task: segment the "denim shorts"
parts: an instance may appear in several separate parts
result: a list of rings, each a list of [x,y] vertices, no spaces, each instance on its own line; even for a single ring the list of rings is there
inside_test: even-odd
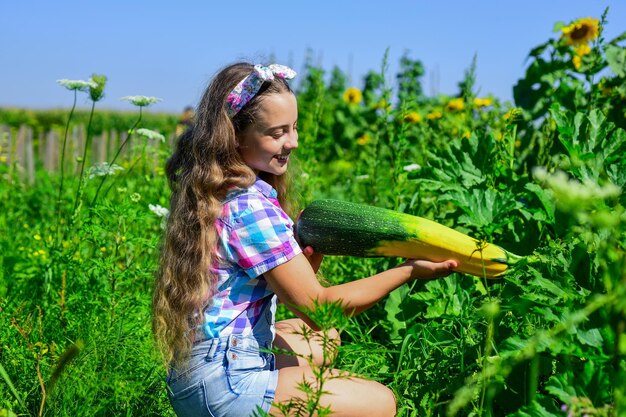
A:
[[[278,379],[278,371],[275,367],[275,359],[273,354],[267,350],[271,348],[274,335],[274,306],[270,302],[250,335],[231,335],[219,338],[209,339],[194,343],[189,360],[181,371],[170,370],[167,380],[169,399],[178,417],[202,416],[219,417],[223,416],[234,417],[250,417],[258,408],[269,413],[274,397]]]

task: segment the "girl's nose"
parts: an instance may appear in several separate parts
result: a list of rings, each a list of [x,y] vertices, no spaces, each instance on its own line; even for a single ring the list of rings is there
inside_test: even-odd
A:
[[[297,131],[294,130],[289,136],[287,140],[284,145],[284,148],[289,150],[296,149],[298,146],[298,135]]]

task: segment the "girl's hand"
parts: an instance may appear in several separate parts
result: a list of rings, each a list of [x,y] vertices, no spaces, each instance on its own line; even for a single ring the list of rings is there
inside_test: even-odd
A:
[[[453,269],[458,266],[458,262],[453,260],[449,260],[441,262],[434,262],[418,259],[410,259],[401,265],[404,266],[409,266],[412,268],[411,275],[411,279],[429,279],[445,277],[454,272]]]
[[[314,272],[317,273],[319,269],[324,256],[325,255],[315,252],[311,246],[308,246],[303,249],[303,253],[308,260]]]

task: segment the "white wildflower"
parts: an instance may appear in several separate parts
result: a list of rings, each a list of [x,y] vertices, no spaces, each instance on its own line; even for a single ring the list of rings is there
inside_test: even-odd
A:
[[[91,79],[87,80],[89,81],[80,80],[59,79],[56,82],[69,90],[87,91],[91,88],[96,88],[98,84]]]
[[[103,163],[97,164],[93,166],[88,169],[88,178],[91,179],[98,177],[109,175],[113,175],[116,171],[125,169],[124,168],[116,164],[109,165],[108,161]]]
[[[363,174],[365,175],[358,175],[354,178],[358,181],[362,180],[366,180],[369,179],[369,175],[367,174]]]
[[[403,168],[405,171],[410,172],[414,171],[422,169],[420,168],[422,167],[418,164],[414,163],[404,166]]]
[[[137,95],[135,96],[126,96],[121,98],[121,100],[123,100],[128,101],[134,105],[141,107],[145,107],[159,102],[163,100],[162,99],[154,97]]]
[[[582,208],[592,206],[601,200],[619,196],[621,193],[621,188],[611,183],[601,186],[594,182],[589,180],[581,182],[575,179],[570,179],[568,175],[563,171],[559,171],[552,173],[548,173],[546,169],[542,167],[537,167],[533,169],[534,177],[545,183],[548,189],[553,193],[557,204],[563,211],[576,211]]]
[[[165,136],[156,131],[148,129],[142,128],[139,129],[137,129],[136,133],[145,137],[152,140],[160,140],[158,141],[165,143]]]
[[[159,217],[167,218],[169,214],[169,210],[157,204],[156,205],[150,204],[148,206],[150,210],[154,213]]]

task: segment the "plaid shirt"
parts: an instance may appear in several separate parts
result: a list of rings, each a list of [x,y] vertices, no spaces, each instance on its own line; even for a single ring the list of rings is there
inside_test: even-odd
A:
[[[279,205],[276,192],[269,184],[257,178],[256,182],[248,189],[235,189],[229,192],[224,202],[221,215],[216,222],[218,240],[217,249],[217,261],[211,271],[217,276],[217,293],[212,297],[211,304],[204,310],[204,322],[200,333],[207,338],[214,338],[234,334],[250,334],[255,324],[267,308],[275,309],[276,298],[273,294],[262,274],[275,267],[286,262],[301,252],[293,234],[293,222]]]

